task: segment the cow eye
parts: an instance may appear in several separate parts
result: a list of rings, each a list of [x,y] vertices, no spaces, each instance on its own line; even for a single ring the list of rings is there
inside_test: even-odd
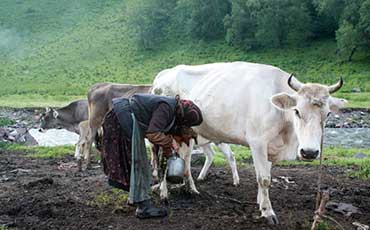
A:
[[[301,118],[301,116],[298,110],[296,109],[294,109],[295,113],[295,115],[299,118]]]

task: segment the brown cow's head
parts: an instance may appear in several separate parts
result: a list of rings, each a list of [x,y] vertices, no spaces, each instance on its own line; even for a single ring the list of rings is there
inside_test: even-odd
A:
[[[292,94],[282,93],[272,96],[271,101],[274,106],[281,110],[290,111],[293,117],[294,129],[299,143],[298,152],[298,156],[302,159],[315,159],[319,157],[321,153],[321,139],[323,136],[323,132],[325,121],[331,112],[338,112],[339,108],[343,107],[348,102],[345,100],[332,97],[331,94],[339,90],[343,86],[343,81],[341,78],[336,84],[329,86],[309,83],[303,84],[291,75],[288,80],[288,84],[296,93]]]

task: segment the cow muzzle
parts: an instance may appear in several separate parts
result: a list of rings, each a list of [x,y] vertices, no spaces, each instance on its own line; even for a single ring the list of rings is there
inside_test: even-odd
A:
[[[319,155],[320,151],[319,150],[309,149],[302,149],[304,148],[300,149],[300,155],[303,160],[312,160],[316,159]]]

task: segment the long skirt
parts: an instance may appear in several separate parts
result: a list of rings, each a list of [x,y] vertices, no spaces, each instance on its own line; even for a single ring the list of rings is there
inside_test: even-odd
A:
[[[109,184],[115,187],[123,189],[129,191],[130,184],[131,168],[132,155],[131,152],[131,144],[132,146],[131,136],[124,135],[122,130],[118,119],[114,111],[112,110],[106,114],[103,125],[103,143],[102,160],[104,173],[108,176]]]
[[[134,115],[128,110],[126,111],[121,109],[118,118],[115,111],[113,110],[107,113],[103,125],[103,142],[104,146],[103,155],[103,166],[104,172],[108,177],[109,184],[115,187],[123,189],[130,192],[129,197],[129,203],[134,204],[145,200],[150,199],[151,183],[151,173],[145,146],[144,135],[138,124]],[[122,129],[122,126],[127,124],[131,124],[131,128],[128,132],[127,126]],[[119,120],[121,117],[122,121]]]

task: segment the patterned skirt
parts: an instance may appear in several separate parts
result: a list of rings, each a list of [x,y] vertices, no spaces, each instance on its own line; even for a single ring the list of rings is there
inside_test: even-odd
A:
[[[129,192],[130,185],[131,163],[131,146],[132,144],[131,137],[124,133],[121,128],[120,123],[114,111],[112,110],[106,114],[103,125],[103,143],[102,160],[104,173],[108,176],[109,184],[115,187],[123,189]]]

